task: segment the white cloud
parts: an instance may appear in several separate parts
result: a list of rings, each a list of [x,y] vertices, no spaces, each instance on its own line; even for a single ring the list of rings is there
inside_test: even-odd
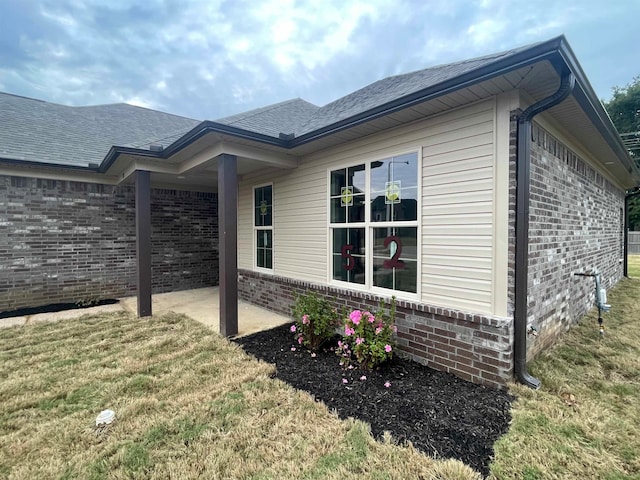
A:
[[[601,6],[597,1],[560,4],[551,0],[529,1],[475,0],[322,0],[194,0],[179,3],[162,0],[31,0],[16,18],[33,22],[19,26],[20,42],[0,30],[0,44],[13,46],[13,50],[4,49],[0,64],[0,89],[67,104],[85,104],[129,101],[200,118],[214,118],[298,96],[323,104],[385,76],[486,54],[545,39],[565,31],[575,50],[595,51],[593,29],[604,18],[621,18],[614,31],[600,31],[611,45],[627,19],[640,13],[640,7]],[[633,75],[626,73],[629,78],[607,79],[607,83],[627,84]],[[616,51],[607,56],[600,52],[601,59],[613,62]]]
[[[121,102],[140,107],[151,109],[156,108],[153,102],[149,101],[137,96],[131,97],[122,97]]]
[[[51,10],[45,6],[41,6],[40,11],[41,15],[45,18],[50,20],[58,24],[62,27],[66,29],[73,29],[77,26],[77,22],[74,18],[70,13],[65,13]]]
[[[499,20],[495,18],[483,18],[483,19],[469,26],[466,31],[469,40],[477,47],[482,47],[493,42],[503,34],[507,28],[508,22],[504,20]]]
[[[295,2],[291,0],[284,3],[280,0],[270,0],[262,3],[256,8],[247,12],[256,28],[252,41],[253,53],[259,50],[271,53],[265,59],[274,65],[285,75],[295,68],[313,70],[327,64],[336,55],[349,51],[351,42],[358,29],[364,21],[374,22],[392,7],[392,2],[383,0],[377,2],[357,0],[349,2]]]

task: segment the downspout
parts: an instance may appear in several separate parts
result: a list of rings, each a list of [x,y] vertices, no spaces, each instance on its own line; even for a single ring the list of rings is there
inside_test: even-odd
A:
[[[634,197],[640,195],[640,187],[636,187],[631,191],[625,193],[624,212],[624,216],[623,249],[623,276],[628,278],[628,244],[629,222],[629,201]]]
[[[527,341],[528,295],[528,264],[529,232],[531,145],[531,123],[534,116],[564,101],[573,91],[575,84],[575,76],[570,72],[563,75],[560,86],[556,92],[528,107],[518,118],[517,137],[516,169],[517,181],[516,191],[515,262],[515,298],[514,321],[514,361],[515,375],[518,381],[533,389],[538,389],[542,383],[528,373],[526,363]]]

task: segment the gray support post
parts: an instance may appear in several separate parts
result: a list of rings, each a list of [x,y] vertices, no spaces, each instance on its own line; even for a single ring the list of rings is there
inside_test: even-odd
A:
[[[218,157],[218,212],[219,246],[219,323],[220,333],[226,337],[238,334],[238,297],[237,274],[237,158],[233,155],[223,154]]]
[[[138,317],[152,316],[152,286],[151,263],[151,202],[150,179],[150,171],[135,171],[135,197],[136,219],[136,248],[137,270],[137,295]]]

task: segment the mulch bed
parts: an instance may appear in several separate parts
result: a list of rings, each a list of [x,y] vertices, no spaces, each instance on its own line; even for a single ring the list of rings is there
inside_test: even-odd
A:
[[[488,465],[492,458],[494,442],[509,429],[510,407],[513,397],[505,392],[467,382],[447,373],[437,371],[412,361],[396,357],[376,370],[342,369],[333,348],[327,348],[313,357],[309,351],[298,346],[289,330],[289,324],[234,340],[249,354],[277,366],[276,377],[301,390],[307,391],[343,418],[353,417],[369,423],[374,436],[379,439],[386,430],[398,441],[411,441],[414,447],[433,457],[459,459],[485,475],[489,473]],[[359,379],[365,374],[366,380]]]
[[[105,299],[101,300],[93,301],[85,303],[62,303],[43,305],[45,306],[21,308],[14,310],[0,312],[0,319],[22,316],[34,315],[35,314],[57,312],[66,310],[83,309],[98,306],[114,304],[120,301],[116,299]]]

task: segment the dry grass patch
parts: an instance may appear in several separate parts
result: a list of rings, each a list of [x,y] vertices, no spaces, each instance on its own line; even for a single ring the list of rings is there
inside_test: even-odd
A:
[[[374,441],[365,423],[354,421],[342,421],[308,396],[271,377],[274,367],[251,358],[239,348],[186,317],[173,314],[138,320],[122,312],[60,322],[0,330],[0,439],[0,476],[14,479],[189,478],[270,479],[295,478],[375,478],[474,479],[480,476],[458,461],[435,461],[411,448],[396,445],[389,437],[382,442]],[[104,408],[114,409],[118,420],[107,428],[95,429],[95,417]]]
[[[513,422],[509,433],[497,442],[495,448],[496,459],[492,467],[493,477],[501,479],[593,478],[611,480],[640,478],[640,385],[640,279],[623,279],[609,295],[612,311],[603,316],[606,328],[605,336],[601,338],[598,331],[597,310],[591,312],[569,331],[556,347],[544,353],[530,365],[531,373],[542,381],[542,389],[534,392],[518,384],[510,388],[519,398],[513,405]],[[635,267],[640,268],[640,262],[636,260]]]

